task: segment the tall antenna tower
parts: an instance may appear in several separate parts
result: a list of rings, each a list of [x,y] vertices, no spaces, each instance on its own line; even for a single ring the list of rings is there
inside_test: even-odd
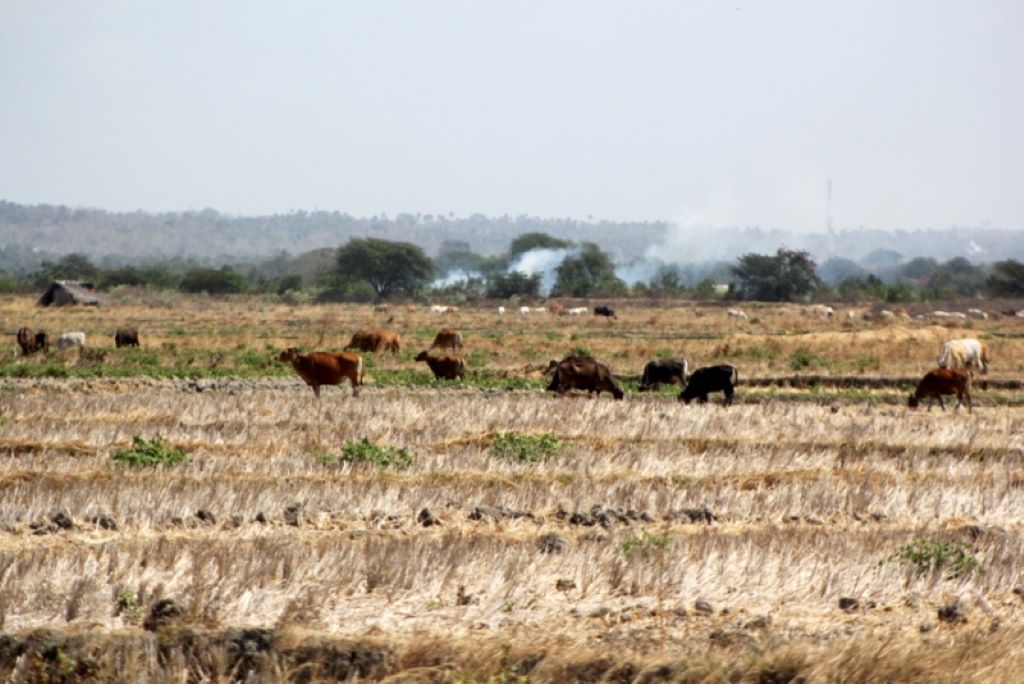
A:
[[[832,202],[832,181],[829,177],[827,181],[827,223],[826,227],[829,234],[833,233],[832,216],[831,206]]]

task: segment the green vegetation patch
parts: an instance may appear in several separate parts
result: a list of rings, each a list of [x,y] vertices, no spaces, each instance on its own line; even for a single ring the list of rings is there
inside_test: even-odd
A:
[[[620,549],[627,560],[640,559],[644,559],[649,558],[655,554],[666,550],[671,547],[671,540],[667,534],[662,534],[645,532],[640,536],[625,540],[620,545]]]
[[[523,434],[509,431],[497,433],[492,440],[491,451],[492,457],[524,464],[534,464],[543,462],[565,446],[556,435],[549,433],[538,435]]]
[[[326,466],[336,466],[343,463],[361,465],[370,465],[382,469],[393,469],[400,470],[409,468],[413,463],[413,458],[405,449],[388,446],[378,446],[365,437],[360,440],[348,440],[339,453],[314,453],[315,458]]]
[[[964,541],[954,540],[945,542],[923,539],[914,539],[886,558],[886,562],[901,562],[913,566],[919,574],[925,574],[945,570],[944,578],[948,580],[962,578],[981,568],[980,563],[972,551],[971,545]]]
[[[191,463],[191,456],[182,448],[171,448],[164,439],[159,435],[150,440],[137,436],[133,436],[133,445],[131,449],[118,449],[111,457],[115,463],[121,463],[135,467],[171,467],[184,463]]]

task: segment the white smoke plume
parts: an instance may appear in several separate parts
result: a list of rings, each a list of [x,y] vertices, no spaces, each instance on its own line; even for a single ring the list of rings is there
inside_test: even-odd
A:
[[[541,294],[546,296],[554,286],[556,279],[556,269],[567,256],[579,254],[578,248],[545,248],[532,250],[521,254],[509,267],[509,272],[520,272],[528,275],[541,274],[541,283],[540,290]]]

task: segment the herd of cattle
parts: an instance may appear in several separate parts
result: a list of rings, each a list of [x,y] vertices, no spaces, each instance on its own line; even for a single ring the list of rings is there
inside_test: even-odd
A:
[[[363,382],[363,361],[355,351],[399,353],[401,349],[400,335],[393,331],[360,331],[354,334],[342,353],[318,352],[303,354],[295,347],[281,351],[277,360],[289,363],[319,398],[321,385],[338,385],[347,378],[356,397]],[[937,361],[939,367],[926,374],[908,400],[908,405],[914,408],[927,398],[929,411],[937,398],[944,411],[943,396],[957,395],[957,409],[965,402],[971,411],[971,383],[973,370],[987,374],[989,363],[987,346],[977,339],[966,338],[945,341]],[[688,404],[694,399],[705,404],[710,393],[723,392],[725,406],[732,403],[739,376],[736,367],[726,364],[699,368],[690,375],[688,361],[681,357],[653,360],[645,364],[638,389],[657,391],[662,384],[676,384],[682,388],[678,398]],[[560,361],[552,361],[546,371],[552,378],[547,390],[564,396],[570,390],[586,391],[591,397],[608,391],[616,400],[624,398],[624,392],[615,379],[608,366],[589,356],[571,355]],[[416,354],[413,361],[426,363],[436,380],[465,380],[465,360],[459,353],[464,345],[460,330],[445,328],[439,331],[429,349]],[[23,326],[15,335],[23,355],[49,351],[49,335]],[[56,350],[61,351],[74,347],[84,348],[86,340],[85,332],[67,332],[56,339]],[[140,345],[137,329],[122,328],[115,331],[114,340],[116,348]],[[614,311],[605,307],[597,307],[594,314],[615,317]],[[450,353],[434,354],[433,349],[450,350]]]
[[[339,384],[348,378],[356,397],[362,382],[362,358],[350,350],[397,353],[401,348],[399,333],[390,331],[360,331],[355,334],[343,353],[316,352],[304,355],[294,346],[280,353],[278,360],[288,362],[319,398],[321,386]],[[972,371],[987,373],[989,362],[987,345],[975,339],[956,339],[945,342],[937,361],[939,367],[926,374],[908,400],[908,406],[915,408],[927,398],[929,411],[936,398],[945,410],[943,396],[957,395],[957,410],[963,402],[972,410],[970,394]],[[710,393],[723,392],[725,406],[732,403],[739,378],[738,370],[732,365],[724,364],[699,368],[690,375],[688,361],[683,357],[650,360],[645,366],[638,387],[639,391],[657,391],[662,384],[675,384],[681,387],[678,399],[688,404],[694,399],[706,404]],[[607,365],[590,356],[571,355],[559,361],[551,361],[547,370],[552,379],[546,389],[562,396],[571,390],[585,391],[592,397],[608,391],[615,399],[622,399],[625,394]],[[429,350],[421,351],[413,360],[426,362],[436,379],[453,380],[465,378],[465,360],[458,352],[464,347],[461,331],[445,328],[438,332]],[[439,356],[432,353],[435,348],[452,350],[452,354]]]

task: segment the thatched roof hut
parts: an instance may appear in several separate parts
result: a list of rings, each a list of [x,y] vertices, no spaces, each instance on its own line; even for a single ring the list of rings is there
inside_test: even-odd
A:
[[[98,306],[99,302],[92,283],[58,280],[53,282],[41,296],[37,302],[37,306],[46,306],[55,305],[59,306],[76,305]]]

